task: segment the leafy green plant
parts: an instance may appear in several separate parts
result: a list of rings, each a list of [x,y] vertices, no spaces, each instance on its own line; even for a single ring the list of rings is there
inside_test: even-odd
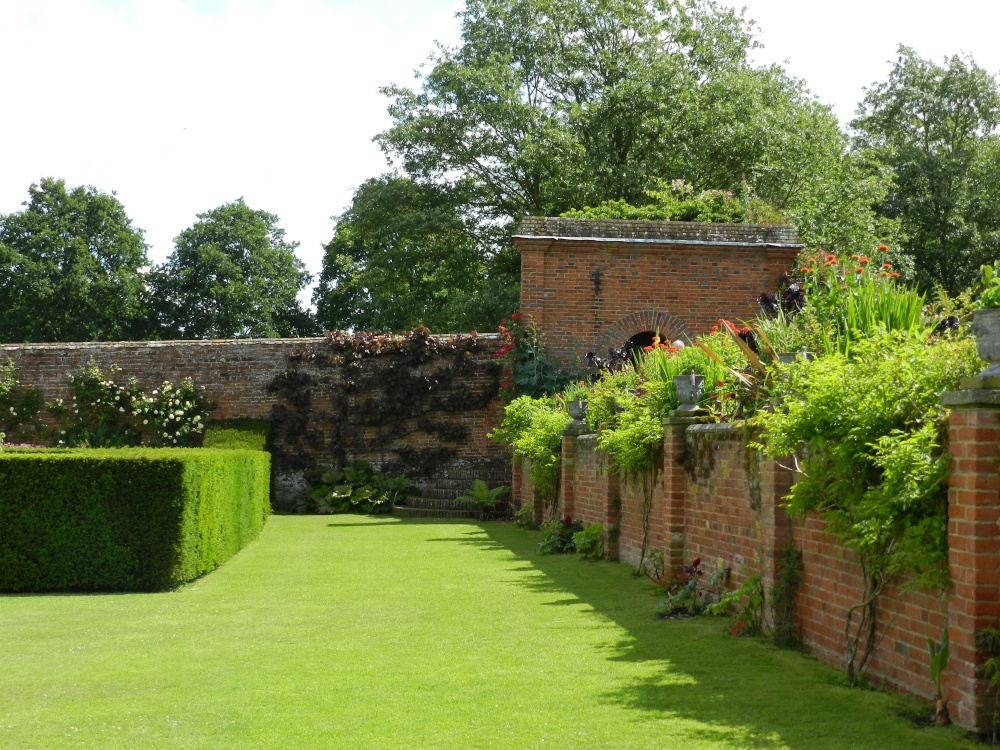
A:
[[[904,573],[904,588],[933,588],[947,585],[947,524],[945,479],[949,460],[941,448],[947,417],[939,398],[940,391],[956,388],[959,378],[975,373],[980,364],[971,340],[949,337],[927,344],[924,338],[898,331],[876,333],[872,338],[856,341],[849,357],[839,352],[789,369],[783,409],[759,414],[766,452],[773,457],[801,455],[798,478],[786,500],[792,516],[817,512],[832,532],[856,554],[864,582],[857,602],[846,612],[844,664],[849,680],[860,680],[875,648],[875,605],[888,581]]]
[[[701,614],[705,608],[703,592],[699,590],[699,582],[704,573],[701,567],[701,559],[697,558],[690,565],[686,565],[680,570],[661,577],[655,581],[660,589],[664,591],[667,597],[657,604],[657,614],[662,617],[669,617],[681,614],[692,615]]]
[[[537,545],[537,550],[543,554],[558,554],[571,553],[575,551],[574,537],[578,533],[584,531],[583,523],[574,520],[568,515],[561,519],[547,519],[540,528],[544,538]]]
[[[947,702],[943,697],[941,686],[941,674],[947,666],[949,658],[949,649],[948,630],[946,625],[942,630],[942,639],[940,643],[936,643],[932,638],[928,637],[927,641],[929,656],[929,669],[932,680],[935,686],[935,722],[940,725],[951,724],[947,708]]]
[[[532,530],[535,528],[534,519],[534,510],[531,503],[524,503],[514,512],[513,516],[515,525],[523,529]]]
[[[601,523],[593,523],[588,525],[581,531],[574,533],[572,540],[576,552],[586,559],[597,560],[603,559],[605,555],[605,532]]]
[[[760,635],[763,631],[764,593],[760,576],[752,575],[747,577],[743,583],[738,589],[724,593],[716,603],[711,604],[706,607],[706,612],[711,615],[718,616],[730,614],[735,607],[737,611],[734,618],[734,624],[730,631],[732,635],[743,636]]]
[[[645,191],[652,200],[649,204],[638,206],[630,204],[622,199],[605,201],[595,206],[566,212],[560,215],[570,218],[621,219],[706,222],[710,223],[786,224],[778,209],[751,193],[739,197],[731,191],[715,190],[698,191],[690,184],[678,178],[669,182],[662,179],[656,179],[656,188]]]
[[[472,486],[467,493],[457,498],[458,501],[473,503],[482,508],[486,509],[490,509],[494,508],[501,498],[510,491],[509,485],[500,485],[492,489],[481,479],[475,479]]]
[[[536,493],[552,508],[557,500],[561,459],[562,433],[572,420],[557,399],[520,396],[506,406],[501,424],[487,435],[492,439],[510,446],[515,455],[530,460],[530,476]]]
[[[769,605],[771,610],[773,626],[771,636],[778,646],[799,646],[799,638],[794,624],[795,601],[803,573],[802,551],[792,546],[786,546],[779,549],[777,575],[770,592]]]
[[[978,666],[979,675],[986,680],[994,692],[993,703],[993,718],[991,732],[993,745],[997,744],[1000,725],[1000,629],[992,626],[988,626],[976,634],[976,645],[978,650],[986,656],[985,660]]]
[[[985,264],[981,266],[981,275],[980,282],[984,289],[980,297],[979,301],[981,308],[996,308],[1000,307],[1000,261],[997,261],[992,265]]]
[[[403,502],[412,492],[408,479],[404,476],[390,477],[375,471],[366,461],[351,462],[340,469],[310,472],[307,477],[310,481],[309,495],[318,513],[324,514],[354,512],[359,513],[384,514],[390,513],[393,505]]]
[[[510,398],[525,396],[536,398],[558,393],[570,382],[579,378],[563,369],[560,364],[549,359],[541,330],[531,321],[524,318],[521,312],[513,314],[509,320],[504,319],[498,328],[503,343],[494,358],[503,360],[504,374],[501,383],[501,392]]]

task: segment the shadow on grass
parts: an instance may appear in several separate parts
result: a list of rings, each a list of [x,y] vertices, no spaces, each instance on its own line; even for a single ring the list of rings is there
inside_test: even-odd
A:
[[[777,649],[769,641],[734,638],[727,633],[728,619],[700,618],[662,621],[655,617],[656,595],[652,585],[623,564],[586,562],[573,555],[542,556],[534,548],[540,537],[507,524],[471,523],[469,532],[460,538],[437,538],[430,541],[474,545],[486,551],[506,550],[517,558],[509,572],[544,574],[522,576],[515,585],[556,598],[545,603],[550,606],[585,605],[623,630],[624,635],[607,654],[608,660],[641,663],[650,676],[604,693],[603,700],[635,711],[637,722],[652,716],[673,716],[694,721],[688,736],[725,747],[782,748],[870,748],[905,747],[954,748],[968,746],[960,731],[916,727],[898,715],[914,703],[895,695],[852,689],[837,683],[837,672],[798,652]]]

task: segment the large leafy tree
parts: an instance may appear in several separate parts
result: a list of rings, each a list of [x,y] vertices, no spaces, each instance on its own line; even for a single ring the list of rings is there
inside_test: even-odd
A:
[[[752,25],[742,15],[711,0],[469,0],[460,15],[463,41],[455,48],[439,47],[417,88],[387,86],[393,125],[376,138],[392,163],[417,185],[460,189],[467,198],[461,209],[467,226],[510,226],[526,214],[553,215],[612,199],[641,204],[654,179],[682,179],[699,187],[754,193],[778,206],[805,226],[809,239],[821,242],[857,240],[868,228],[872,194],[879,196],[878,185],[845,163],[848,143],[831,112],[777,67],[753,67],[747,55],[755,45]],[[825,175],[832,171],[844,185],[827,188]],[[356,218],[366,202],[357,200],[347,215]],[[378,248],[372,247],[368,265],[378,262]],[[838,216],[838,227],[823,220],[829,214]],[[346,278],[354,272],[341,266],[337,272]],[[488,265],[495,256],[480,252]]]
[[[147,249],[142,230],[134,227],[118,199],[93,187],[68,188],[62,179],[47,178],[29,188],[30,197],[22,211],[0,216],[0,340],[11,342],[121,340],[141,336],[145,320],[142,299],[144,287],[141,269],[147,262]]]
[[[904,249],[914,258],[918,281],[927,289],[939,284],[954,293],[972,281],[980,265],[1000,255],[1000,140],[996,132],[1000,117],[1000,96],[995,78],[976,65],[971,57],[954,56],[939,64],[922,58],[911,48],[899,47],[899,55],[886,81],[871,85],[852,124],[857,150],[874,164],[892,171],[891,187],[886,198],[877,205],[879,214],[897,221],[902,231]]]
[[[297,295],[311,279],[303,264],[294,253],[297,243],[288,243],[275,215],[248,207],[242,198],[198,215],[198,221],[175,238],[175,250],[162,265],[150,274],[152,305],[159,315],[159,336],[182,338],[258,338],[309,335],[315,331],[315,323],[297,300]]]
[[[326,250],[323,268],[314,297],[319,322],[328,329],[404,330],[422,324],[436,331],[455,331],[495,325],[496,309],[516,310],[516,265],[509,250],[502,250],[499,238],[506,237],[503,227],[477,223],[470,210],[470,196],[463,183],[455,186],[416,182],[405,177],[387,175],[366,181],[356,192],[348,210],[338,218],[335,235]]]

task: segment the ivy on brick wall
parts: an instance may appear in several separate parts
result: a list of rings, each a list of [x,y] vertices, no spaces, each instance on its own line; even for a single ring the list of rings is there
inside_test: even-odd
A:
[[[500,389],[501,365],[475,357],[481,346],[477,333],[434,337],[423,327],[398,335],[386,334],[327,332],[324,344],[291,353],[288,367],[269,383],[266,390],[282,399],[271,411],[275,460],[292,469],[308,469],[313,463],[312,456],[321,450],[340,465],[362,456],[376,463],[384,473],[420,478],[431,475],[441,464],[456,457],[456,445],[470,437],[468,428],[453,417],[471,409],[481,409],[497,398]]]

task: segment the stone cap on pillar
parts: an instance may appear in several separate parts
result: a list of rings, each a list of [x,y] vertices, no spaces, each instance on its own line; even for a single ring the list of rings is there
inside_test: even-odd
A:
[[[672,410],[662,422],[664,427],[673,426],[679,426],[708,423],[712,421],[711,413],[706,409],[699,407],[698,408],[686,410]]]
[[[941,396],[941,401],[945,406],[954,407],[964,407],[983,406],[1000,408],[1000,377],[977,375],[971,377],[961,378],[960,383],[960,390],[943,392]]]

